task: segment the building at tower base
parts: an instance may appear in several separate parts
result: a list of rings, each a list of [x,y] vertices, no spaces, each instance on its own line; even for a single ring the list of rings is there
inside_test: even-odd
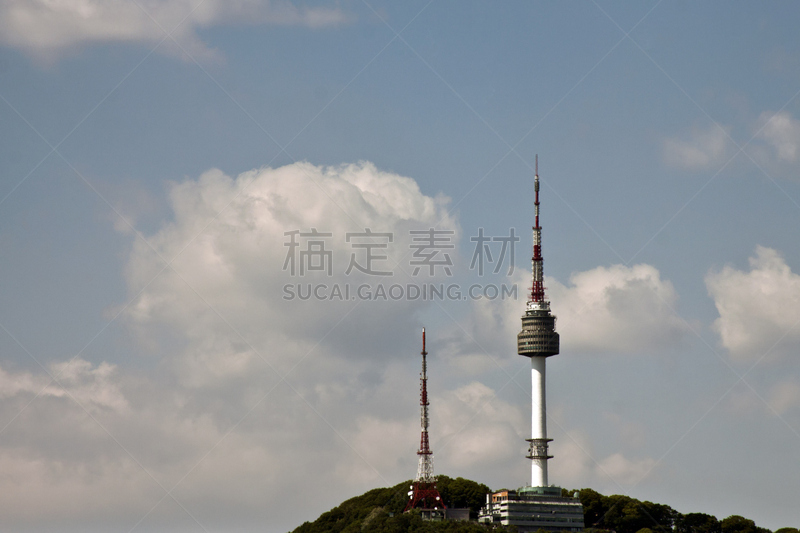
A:
[[[583,508],[578,497],[562,496],[562,489],[558,487],[528,487],[515,490],[503,490],[486,496],[486,505],[480,511],[478,521],[485,524],[513,525],[522,533],[534,532],[540,529],[551,531],[578,532],[584,530],[584,519]]]

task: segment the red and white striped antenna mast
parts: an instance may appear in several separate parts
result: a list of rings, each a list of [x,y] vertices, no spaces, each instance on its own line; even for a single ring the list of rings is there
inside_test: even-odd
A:
[[[535,180],[534,184],[535,192],[535,224],[533,228],[532,284],[529,303],[545,301],[545,292],[543,276],[543,258],[541,248],[541,228],[539,219],[540,209],[539,194],[538,153],[535,158]]]
[[[427,383],[426,340],[425,327],[422,331],[422,371],[420,375],[420,391],[421,429],[420,446],[417,454],[419,458],[417,475],[410,488],[409,495],[410,499],[403,512],[416,508],[429,510],[433,509],[437,510],[446,508],[436,487],[437,478],[434,474],[433,465],[433,454],[430,448],[428,431],[429,425],[428,410]]]

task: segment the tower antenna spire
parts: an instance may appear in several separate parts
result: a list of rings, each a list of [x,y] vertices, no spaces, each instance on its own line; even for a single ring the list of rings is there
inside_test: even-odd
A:
[[[426,337],[425,328],[422,328],[422,371],[420,375],[420,397],[421,429],[420,446],[417,453],[419,457],[417,475],[411,486],[408,494],[410,498],[403,512],[405,512],[417,507],[427,512],[443,510],[446,508],[436,487],[437,478],[434,474],[433,465],[433,454],[430,448],[428,430],[429,426],[428,411],[429,403],[427,393],[427,386]]]
[[[543,259],[541,245],[541,229],[539,217],[540,213],[539,191],[540,187],[538,169],[538,153],[535,159],[535,172],[534,183],[535,199],[534,204],[535,224],[532,229],[533,233],[532,277],[532,283],[528,303],[528,309],[536,304],[541,305],[545,304],[545,292],[543,276]]]

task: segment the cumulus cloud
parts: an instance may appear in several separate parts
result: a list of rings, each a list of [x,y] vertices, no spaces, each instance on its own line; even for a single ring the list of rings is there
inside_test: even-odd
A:
[[[791,346],[797,346],[800,341],[800,331],[797,326],[800,319],[800,275],[793,273],[779,252],[770,248],[758,246],[755,251],[755,256],[750,258],[750,272],[742,271],[728,265],[718,271],[710,271],[705,278],[706,286],[719,314],[712,327],[719,334],[722,345],[727,349],[734,360],[743,362],[757,360],[776,347],[782,351]]]
[[[0,3],[0,41],[7,45],[19,48],[43,59],[51,59],[71,47],[94,43],[127,42],[157,44],[169,31],[185,52],[198,57],[214,57],[216,53],[204,44],[197,34],[198,30],[221,24],[293,25],[314,28],[340,25],[347,20],[341,9],[328,7],[298,7],[286,0],[269,1],[249,0],[206,0],[199,3],[192,0],[6,0]],[[174,53],[181,53],[170,46],[172,41],[167,40],[163,46]]]
[[[795,163],[800,155],[800,121],[796,120],[788,111],[782,111],[777,113],[763,112],[759,118],[759,123],[763,125],[756,136],[767,143],[771,149],[773,158],[790,163]]]
[[[565,348],[576,351],[600,351],[630,353],[662,349],[680,345],[689,327],[675,312],[678,296],[669,280],[662,280],[659,271],[651,265],[641,264],[635,266],[614,265],[610,267],[600,267],[570,275],[569,285],[564,285],[555,280],[548,280],[549,293],[553,302],[553,308],[558,317],[558,326]]]
[[[800,385],[796,379],[786,379],[775,384],[771,389],[768,396],[768,403],[772,410],[780,416],[790,410],[800,406]]]
[[[441,395],[441,400],[437,408],[437,418],[441,420],[438,432],[443,436],[441,440],[448,444],[446,451],[447,465],[457,471],[479,467],[485,469],[507,464],[508,460],[518,455],[520,446],[524,444],[522,434],[525,428],[526,418],[520,408],[498,398],[494,390],[480,382],[473,382]]]
[[[789,111],[774,112],[762,112],[754,126],[754,137],[747,147],[747,152],[769,176],[780,176],[791,179],[797,179],[797,170],[800,163],[800,122]]]
[[[145,241],[134,239],[125,271],[131,304],[114,310],[151,360],[125,368],[80,360],[56,363],[49,370],[69,392],[51,382],[47,373],[0,370],[0,416],[11,421],[0,447],[0,491],[13,496],[0,501],[0,511],[9,524],[76,525],[105,520],[128,530],[152,508],[152,524],[169,524],[186,517],[169,500],[154,509],[166,487],[202,524],[222,520],[232,528],[239,519],[285,531],[340,502],[343,496],[414,476],[417,422],[417,364],[408,365],[408,354],[418,354],[417,315],[428,304],[418,301],[370,301],[285,299],[284,285],[435,282],[443,275],[409,277],[411,230],[446,229],[457,239],[457,222],[446,214],[447,198],[424,196],[413,179],[380,170],[368,162],[330,167],[299,163],[275,169],[261,168],[231,178],[217,169],[173,185],[169,197],[172,217]],[[292,273],[286,264],[291,232],[312,230],[332,235],[322,239],[331,253],[331,272]],[[372,265],[396,272],[387,278],[345,271],[354,253],[362,264],[364,252],[346,241],[346,233],[366,231],[392,233],[393,240],[375,253],[388,256]],[[440,411],[463,421],[481,391],[475,386],[450,394],[443,390]],[[314,509],[302,498],[294,505],[280,497],[287,492],[310,494],[309,481],[313,479]],[[49,504],[45,512],[36,508],[44,497]]]
[[[744,416],[752,417],[775,416],[782,417],[795,411],[800,407],[800,384],[795,377],[783,377],[769,384],[760,383],[755,385],[742,383],[737,384],[729,394],[726,400],[726,406],[730,412],[739,417]]]
[[[639,449],[643,447],[647,440],[647,428],[640,423],[624,419],[619,414],[611,412],[604,412],[603,417],[611,426],[615,427],[616,431],[622,442],[631,448]]]
[[[669,165],[690,170],[703,169],[723,164],[728,151],[729,138],[729,129],[713,124],[710,128],[704,130],[696,128],[691,131],[688,136],[664,139],[662,150],[664,160]]]
[[[615,483],[626,485],[635,485],[642,481],[650,472],[657,462],[653,458],[630,459],[619,453],[615,453],[600,461],[596,466],[597,475],[606,475]]]
[[[42,374],[23,373],[11,374],[0,367],[0,398],[12,398],[22,395],[31,395],[68,399],[73,399],[87,409],[109,409],[122,412],[127,406],[127,402],[117,386],[115,378],[117,367],[104,362],[95,367],[89,362],[77,357],[74,361],[51,363],[48,373]]]
[[[565,487],[586,486],[593,474],[592,442],[588,435],[583,430],[573,430],[554,440],[550,446],[552,454],[555,458],[549,464],[549,474],[554,479],[558,479],[560,484]]]
[[[294,354],[294,360],[311,352],[323,338],[329,355],[368,360],[393,352],[424,303],[416,300],[380,298],[377,287],[436,279],[424,276],[411,277],[411,231],[435,229],[457,233],[457,225],[444,209],[447,199],[422,196],[414,180],[380,171],[369,163],[322,168],[303,162],[280,168],[253,170],[233,179],[214,169],[198,178],[174,186],[171,196],[175,220],[145,242],[136,241],[126,274],[133,293],[145,288],[125,313],[134,329],[143,331],[143,341],[153,343],[152,331],[166,325],[192,347],[187,352],[188,365],[211,381],[247,374],[248,365],[266,357],[272,365],[288,370],[286,354]],[[373,261],[372,270],[392,272],[394,276],[370,276],[353,269],[347,274],[351,261],[366,265],[366,250],[353,247],[357,240],[346,241],[348,233],[365,233],[365,229],[392,236],[370,240],[387,247],[373,250],[373,255],[387,258]],[[317,246],[324,246],[330,271],[308,271],[301,275],[304,251]],[[290,249],[293,231],[309,234],[313,228],[329,237],[295,237],[298,247]],[[374,296],[371,301],[356,300],[356,289],[364,282],[374,289],[361,293]],[[226,358],[220,368],[199,360],[207,353]],[[324,300],[307,299],[310,283]],[[170,268],[163,271],[165,260],[172,260]],[[345,298],[348,284],[351,288],[350,301]],[[352,350],[356,338],[362,349]],[[390,329],[386,327],[388,318],[394,320]],[[338,285],[342,296],[333,291]]]
[[[676,312],[678,297],[671,283],[662,279],[659,270],[650,265],[641,264],[633,266],[614,265],[572,274],[566,286],[554,278],[546,277],[547,294],[557,318],[557,330],[560,334],[562,349],[573,351],[594,351],[624,353],[642,352],[672,348],[682,345],[689,328]],[[530,272],[519,271],[507,286],[518,288],[518,298],[479,299],[471,302],[470,314],[462,320],[464,326],[454,325],[446,336],[442,356],[447,358],[448,362],[466,374],[478,374],[513,360],[516,353],[516,337],[520,327],[520,318],[525,308],[526,288],[530,282]]]
[[[588,485],[609,493],[619,493],[621,485],[635,486],[649,476],[657,463],[653,458],[647,456],[632,458],[620,452],[616,452],[604,457],[596,452],[590,438],[582,430],[571,430],[553,442],[551,446],[555,458],[551,463],[551,472],[554,478],[559,479],[562,486],[575,487]]]
[[[511,360],[516,361],[516,337],[520,327],[520,316],[524,312],[527,287],[530,283],[531,271],[518,270],[515,275],[499,285],[506,285],[506,296],[493,299],[483,298],[472,300],[469,314],[461,319],[448,330],[442,337],[443,344],[440,350],[440,356],[446,359],[451,367],[466,375],[479,375],[500,365],[504,365]]]

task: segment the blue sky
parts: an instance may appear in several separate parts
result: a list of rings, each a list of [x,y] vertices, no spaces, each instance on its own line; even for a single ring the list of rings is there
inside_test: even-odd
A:
[[[665,2],[340,2],[333,4],[204,0],[22,2],[0,1],[0,288],[0,465],[4,515],[15,530],[190,531],[289,530],[352,495],[414,477],[416,464],[419,327],[428,326],[431,353],[432,443],[438,473],[473,478],[496,488],[523,485],[530,470],[524,456],[530,409],[526,362],[513,349],[525,300],[370,301],[286,300],[285,284],[508,284],[524,292],[528,278],[534,156],[539,153],[545,271],[563,352],[549,361],[548,396],[552,482],[667,503],[682,512],[743,515],[770,529],[797,525],[800,380],[796,358],[800,344],[800,50],[795,3]],[[330,231],[333,275],[294,277],[284,270],[285,231]],[[432,279],[410,275],[410,229],[452,230],[452,277],[438,269]],[[395,236],[387,252],[392,278],[344,274],[352,250],[343,235],[368,228]],[[469,265],[479,227],[491,236],[518,235],[514,272],[479,276]],[[303,496],[287,503],[278,496],[294,491]]]

